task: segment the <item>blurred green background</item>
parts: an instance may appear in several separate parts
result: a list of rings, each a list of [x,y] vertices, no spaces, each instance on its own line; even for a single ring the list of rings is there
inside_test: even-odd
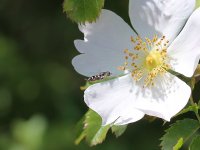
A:
[[[167,127],[162,125],[162,121],[160,118],[152,123],[144,120],[130,125],[124,134],[117,139],[109,131],[109,135],[104,143],[95,147],[89,147],[84,141],[79,146],[74,145],[75,131],[75,125],[87,110],[87,106],[83,103],[83,93],[80,89],[80,85],[84,85],[84,77],[75,72],[71,64],[72,58],[78,54],[73,44],[73,40],[83,38],[75,23],[71,22],[62,11],[62,0],[0,0],[0,150],[84,150],[88,149],[97,150],[153,150],[160,149],[159,144],[159,138],[164,134],[163,130]],[[124,18],[129,23],[128,12],[128,0],[114,1],[116,0],[106,0],[105,8],[112,10]]]

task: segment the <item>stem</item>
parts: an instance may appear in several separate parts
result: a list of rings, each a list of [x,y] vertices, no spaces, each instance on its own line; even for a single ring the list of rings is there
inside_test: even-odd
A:
[[[197,118],[200,124],[200,117],[198,113],[198,109],[198,108],[194,110],[196,111],[194,111]],[[196,106],[196,103],[194,101],[192,95],[190,98],[190,102],[192,106]]]
[[[200,124],[200,117],[198,112],[199,108],[196,103],[195,104],[192,94],[190,97],[190,102],[193,107],[194,105],[195,110],[194,111],[197,118]],[[194,89],[195,83],[195,78],[192,78],[190,83],[191,85],[190,84],[192,91]]]

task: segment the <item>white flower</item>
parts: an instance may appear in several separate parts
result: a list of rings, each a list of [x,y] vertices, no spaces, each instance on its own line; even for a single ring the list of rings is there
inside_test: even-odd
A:
[[[103,121],[103,125],[112,123],[120,125],[137,121],[142,118],[145,114],[162,118],[168,121],[176,114],[185,107],[191,94],[191,90],[189,86],[178,78],[168,72],[169,68],[188,77],[192,76],[200,58],[200,8],[193,12],[195,5],[195,0],[130,0],[129,5],[129,14],[132,25],[137,32],[139,36],[116,14],[108,10],[103,10],[99,19],[94,23],[89,23],[79,25],[79,29],[84,33],[84,40],[75,40],[75,46],[81,54],[75,57],[72,61],[73,66],[77,72],[88,77],[105,71],[110,71],[116,78],[112,80],[92,85],[84,92],[84,99],[87,105],[101,116]],[[122,76],[119,75],[125,72],[127,73]]]

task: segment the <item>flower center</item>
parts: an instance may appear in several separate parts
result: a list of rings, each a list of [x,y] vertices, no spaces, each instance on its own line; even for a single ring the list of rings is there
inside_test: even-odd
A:
[[[132,36],[131,41],[134,45],[133,50],[129,51],[131,50],[125,49],[124,51],[125,57],[125,61],[124,65],[119,67],[119,69],[124,71],[127,70],[131,73],[134,80],[137,81],[144,79],[144,86],[152,86],[154,85],[154,81],[157,76],[162,75],[168,70],[170,69],[169,61],[169,57],[167,55],[167,49],[169,41],[167,41],[164,35],[162,38],[158,39],[157,36],[154,36],[153,39],[145,38],[145,40],[143,40],[139,37],[138,36],[135,40]]]
[[[146,58],[145,61],[145,67],[150,71],[154,68],[155,68],[160,65],[162,64],[162,57],[158,51],[154,51],[154,50],[150,52],[149,53]]]

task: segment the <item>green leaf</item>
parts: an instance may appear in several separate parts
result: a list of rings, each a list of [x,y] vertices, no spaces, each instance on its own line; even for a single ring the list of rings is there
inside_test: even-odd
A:
[[[194,138],[193,139],[189,147],[189,150],[199,150],[200,148],[200,135],[199,135]]]
[[[93,146],[101,143],[105,140],[107,133],[110,128],[110,126],[108,125],[106,126],[103,127],[103,126],[99,128],[99,130],[98,131],[92,139],[90,143],[91,146]]]
[[[166,130],[166,134],[161,138],[162,142],[161,143],[162,150],[172,150],[175,145],[176,145],[180,138],[183,138],[183,143],[187,141],[191,136],[192,135],[199,129],[199,122],[195,120],[191,119],[183,119],[185,120],[178,121],[171,126],[170,128]]]
[[[177,143],[173,148],[173,150],[178,150],[182,147],[184,140],[183,142],[183,138],[180,138]]]
[[[175,116],[177,116],[191,111],[196,112],[199,108],[200,107],[196,104],[195,104],[191,106],[188,106],[188,107],[184,109]]]
[[[116,137],[118,137],[122,135],[125,131],[127,129],[127,125],[123,125],[117,126],[115,125],[111,127],[112,132],[114,133]]]
[[[63,11],[66,12],[67,16],[72,20],[78,23],[85,23],[86,21],[91,22],[95,21],[96,19],[100,14],[101,10],[104,5],[104,0],[64,0],[63,7]]]
[[[110,128],[110,125],[104,126],[102,126],[102,121],[100,116],[95,112],[91,110],[90,110],[85,114],[84,119],[83,121],[82,119],[82,124],[83,126],[81,134],[80,132],[79,134],[76,140],[75,139],[75,144],[79,144],[83,139],[87,139],[86,140],[91,146],[96,145],[101,143],[105,140],[107,133]]]
[[[81,132],[79,136],[76,138],[75,143],[76,145],[80,144],[81,141],[85,138],[86,134],[85,132]]]
[[[85,137],[85,133],[83,132],[84,124],[85,116],[83,117],[82,118],[77,124],[75,129],[76,131],[76,137],[77,137],[75,141],[75,143],[76,145],[80,143],[84,138]]]

